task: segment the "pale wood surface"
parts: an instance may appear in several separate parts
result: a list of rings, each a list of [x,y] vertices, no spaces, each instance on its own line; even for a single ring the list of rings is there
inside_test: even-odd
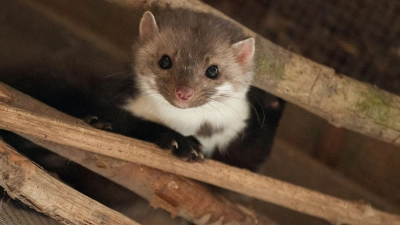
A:
[[[266,177],[244,170],[232,167],[210,160],[200,163],[188,163],[174,157],[167,152],[162,151],[152,144],[118,135],[94,129],[81,124],[67,122],[53,119],[12,107],[1,102],[0,107],[0,128],[24,134],[51,142],[113,157],[148,166],[208,183],[289,208],[294,210],[325,219],[333,223],[364,224],[400,224],[400,217],[375,210],[368,205],[350,202],[318,193],[293,185]]]
[[[27,159],[19,154],[7,144],[0,140],[0,184],[7,192],[11,197],[16,198],[32,208],[49,216],[65,224],[85,225],[94,224],[136,225],[139,224],[122,215],[87,197],[52,177]]]
[[[188,179],[156,169],[125,161],[85,151],[55,143],[39,138],[35,138],[28,134],[20,133],[20,135],[29,140],[85,167],[138,194],[149,201],[152,206],[156,208],[161,208],[171,213],[172,217],[179,216],[184,218],[197,224],[212,224],[218,221],[223,225],[276,225],[275,222],[242,205],[233,203],[219,195],[214,194],[198,183]],[[6,102],[8,105],[50,117],[64,120],[74,124],[79,124],[85,127],[92,128],[82,121],[60,112],[0,82],[0,102]]]
[[[35,143],[40,145],[85,167],[134,192],[149,201],[154,208],[161,208],[171,213],[172,217],[179,216],[198,225],[214,224],[217,220],[223,225],[278,225],[275,222],[238,203],[234,203],[217,194],[213,194],[204,186],[192,180],[172,174],[156,169],[94,153],[88,152],[38,139],[25,136]]]
[[[384,91],[365,83],[360,82],[341,74],[336,74],[333,69],[316,63],[285,50],[237,23],[249,35],[256,37],[256,74],[253,85],[299,106],[325,119],[330,123],[338,127],[343,127],[395,145],[400,146],[400,97]],[[66,27],[80,36],[89,40],[100,48],[121,59],[129,58],[131,48],[121,36],[114,36],[110,37],[108,33],[86,21],[64,12],[62,4],[46,0],[20,0],[50,17],[56,22]],[[189,1],[183,0],[150,0],[144,2],[140,0],[109,0],[109,2],[133,9],[139,14],[155,7],[182,7],[212,13],[231,20],[220,12],[199,1],[193,0]]]
[[[373,86],[336,73],[333,69],[314,62],[282,48],[237,23],[243,30],[256,38],[256,74],[253,85],[299,106],[325,119],[330,123],[338,127],[344,127],[371,137],[400,146],[400,97],[377,88]],[[228,19],[225,15],[203,3],[196,1],[175,0],[155,1],[150,0],[145,2],[150,9],[152,4],[157,4],[163,7],[183,7],[212,13]],[[138,8],[143,7],[143,2],[138,0],[113,0],[111,1],[130,7]]]

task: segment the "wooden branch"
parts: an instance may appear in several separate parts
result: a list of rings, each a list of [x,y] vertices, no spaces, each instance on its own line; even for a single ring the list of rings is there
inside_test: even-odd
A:
[[[4,142],[0,140],[0,184],[7,192],[11,197],[16,198],[32,208],[49,216],[65,224],[83,225],[96,224],[136,225],[139,224],[122,215],[87,197],[55,179],[24,157],[19,154]]]
[[[31,138],[32,141],[61,155],[93,171],[138,194],[149,201],[154,208],[161,208],[171,213],[172,217],[179,216],[187,220],[200,225],[213,224],[218,221],[222,225],[235,225],[278,225],[275,222],[265,217],[242,205],[233,203],[221,196],[212,193],[206,188],[198,183],[186,178],[164,172],[160,170],[93,153],[84,151],[70,147],[63,146],[46,141],[38,139]]]
[[[395,145],[400,146],[400,97],[377,88],[369,84],[338,74],[331,68],[319,64],[283,49],[239,24],[216,10],[198,1],[174,0],[151,0],[146,2],[148,8],[158,5],[162,7],[183,7],[215,14],[230,20],[238,25],[247,33],[257,38],[256,55],[256,74],[253,85],[301,107],[325,119],[330,123],[338,127],[343,127]],[[138,8],[143,7],[143,2],[139,0],[111,0],[128,7]]]
[[[288,51],[280,47],[233,21],[241,27],[247,33],[256,37],[256,74],[253,85],[295,104],[325,119],[332,124],[338,127],[343,127],[395,145],[400,146],[400,97],[381,90],[373,86],[336,73],[333,69],[316,63]],[[114,55],[124,59],[131,54],[131,48],[120,43],[117,39],[111,40],[104,37],[108,35],[98,30],[94,30],[87,21],[77,21],[77,18],[68,17],[65,13],[57,11],[57,7],[48,7],[54,3],[47,0],[20,0],[47,15],[56,22],[63,25],[73,31],[78,35],[87,39]],[[136,0],[107,0],[111,2],[116,3],[124,7],[139,9],[150,9],[156,6],[161,8],[168,7],[184,7],[190,9],[212,13],[232,21],[225,15],[199,1],[175,0],[150,0],[146,1]],[[60,15],[56,19],[54,15]],[[131,29],[127,26],[126,30]]]
[[[326,119],[337,126],[342,126],[379,139],[398,145],[400,144],[399,124],[400,116],[399,97],[395,96],[366,84],[337,74],[331,69],[315,63],[294,54],[274,45],[261,37],[257,37],[257,46],[256,77],[254,81],[254,85],[294,103]],[[309,195],[301,189],[277,182],[275,186],[273,180],[260,179],[261,184],[271,184],[273,188],[269,194],[265,194],[264,198],[276,203],[292,208],[335,221],[339,218],[344,220],[357,221],[363,224],[390,224],[390,218],[394,221],[399,221],[398,217],[379,213],[377,217],[362,222],[363,209],[368,209],[364,212],[371,210],[367,207],[357,208],[358,204],[353,204],[335,199],[325,198],[313,192]],[[162,1],[146,1],[147,4],[160,4],[175,7],[180,6],[215,13],[219,13],[197,1],[169,0]],[[248,181],[243,176],[244,182],[235,175],[236,179],[231,177],[225,178],[231,182],[237,181],[239,183],[233,189],[245,188],[245,192],[252,189],[246,189]],[[143,1],[133,0],[112,0],[131,7],[143,7]],[[198,164],[194,164],[190,168],[199,174],[193,174],[199,179],[201,169]],[[208,171],[211,161],[199,165]],[[307,198],[312,199],[318,199],[318,206],[308,202]],[[149,153],[144,153],[139,150],[139,158],[143,160],[143,154],[148,155]],[[291,198],[287,190],[292,191],[295,198]],[[329,212],[326,207],[332,207],[333,212]],[[273,189],[282,185],[282,190]],[[261,195],[262,192],[254,192],[254,195]],[[216,179],[213,173],[210,179]],[[351,217],[347,214],[355,212]],[[383,218],[383,222],[379,222],[379,218]],[[256,178],[249,176],[249,180]],[[86,136],[87,131],[83,127]],[[220,182],[227,182],[225,179]],[[265,189],[270,188],[264,185]],[[126,52],[130,49],[126,47]],[[276,199],[272,199],[275,194]],[[325,208],[320,209],[320,205]],[[13,125],[8,124],[11,128]],[[373,214],[377,212],[373,210]]]
[[[52,119],[28,112],[0,103],[0,128],[24,134],[55,143],[89,151],[145,165],[205,182],[256,198],[283,206],[297,211],[323,218],[335,224],[359,224],[370,225],[400,224],[400,217],[376,210],[368,205],[346,201],[325,195],[303,188],[256,174],[248,171],[232,167],[210,160],[200,163],[193,163],[189,164],[180,160],[166,152],[159,149],[153,144],[98,130],[80,124]]]
[[[191,180],[156,169],[89,152],[39,139],[26,134],[20,134],[20,135],[37,144],[77,163],[103,176],[128,189],[138,194],[149,201],[154,208],[162,208],[171,213],[173,217],[180,216],[197,224],[212,224],[219,220],[222,225],[226,224],[259,225],[276,225],[276,223],[264,216],[260,215],[242,205],[232,203],[218,195],[213,194],[201,185]],[[47,115],[53,118],[60,119],[84,126],[89,127],[86,123],[62,113],[6,85],[0,83],[0,100],[12,106],[36,113]]]

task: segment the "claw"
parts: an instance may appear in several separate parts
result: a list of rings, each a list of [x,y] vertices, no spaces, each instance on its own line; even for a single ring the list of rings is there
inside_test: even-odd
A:
[[[99,120],[97,116],[90,116],[88,119],[88,123],[92,125],[93,124],[97,123]]]
[[[198,155],[198,154],[193,148],[191,151],[191,155],[192,153],[196,158]]]
[[[172,147],[176,149],[178,149],[178,147],[179,147],[177,142],[175,141],[172,142]]]
[[[192,157],[190,158],[194,161],[198,161],[197,162],[205,160],[204,159],[204,155],[200,152],[198,152],[193,149],[192,148],[191,155]]]
[[[104,123],[103,130],[108,131],[112,131],[112,125],[109,123]]]

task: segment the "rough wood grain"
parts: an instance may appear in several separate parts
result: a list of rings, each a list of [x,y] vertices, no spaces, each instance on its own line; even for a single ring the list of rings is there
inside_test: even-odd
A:
[[[260,215],[245,206],[233,203],[216,194],[212,193],[200,184],[189,179],[185,178],[156,169],[105,156],[50,142],[43,139],[34,138],[29,135],[21,133],[20,135],[33,142],[89,169],[138,194],[149,201],[154,208],[161,208],[171,213],[172,217],[179,216],[200,225],[214,224],[217,220],[222,225],[276,225],[276,223],[263,215]],[[79,124],[86,127],[91,127],[82,121],[60,112],[0,82],[0,102],[5,102],[9,105],[15,107],[50,117],[64,120],[74,124]]]
[[[178,216],[199,225],[204,225],[217,223],[223,225],[278,225],[275,222],[242,205],[233,203],[219,195],[212,193],[204,186],[192,180],[156,169],[125,161],[93,153],[88,152],[38,139],[30,138],[32,141],[93,171],[138,194],[149,201],[154,208],[161,208],[171,213],[172,218]]]
[[[253,84],[303,107],[312,112],[325,118],[338,126],[343,126],[379,139],[399,145],[399,98],[382,91],[363,83],[355,81],[337,74],[331,69],[320,65],[290,53],[285,50],[274,45],[262,38],[257,38],[257,43],[262,47],[257,47],[257,76]],[[161,4],[169,3],[172,7],[181,6],[203,9],[208,8],[196,1],[146,1],[146,3],[158,2]],[[145,3],[144,1],[122,0],[115,0],[112,2],[117,2],[128,6],[135,7],[139,6]]]
[[[65,224],[84,225],[96,224],[135,225],[139,224],[122,215],[87,197],[64,184],[49,175],[40,168],[18,153],[8,145],[0,140],[0,184],[7,192],[11,197],[16,198],[32,208],[49,216]]]
[[[257,38],[256,55],[256,76],[253,85],[282,98],[324,118],[334,126],[342,127],[400,146],[400,97],[377,88],[369,84],[336,73],[333,69],[314,62],[282,48],[237,23],[244,31]],[[150,0],[145,2],[149,8],[157,4],[163,7],[183,7],[213,13],[225,18],[230,19],[218,11],[198,1],[173,0],[158,1]],[[111,0],[117,3],[132,7],[143,7],[143,2],[138,0]]]
[[[343,127],[395,145],[400,146],[400,97],[386,92],[366,83],[360,82],[341,74],[336,74],[334,70],[292,53],[280,47],[233,21],[235,23],[242,27],[245,32],[252,36],[256,37],[256,74],[253,85],[295,104],[325,119],[337,127]],[[94,43],[101,48],[117,57],[126,59],[130,54],[130,45],[122,44],[121,38],[109,37],[103,32],[83,19],[73,17],[67,13],[53,1],[43,0],[19,0],[46,14],[55,21]],[[137,0],[107,0],[123,7],[138,9],[141,13],[146,9],[170,7],[182,7],[212,13],[231,20],[220,12],[199,1],[193,0],[149,0],[145,1]],[[129,26],[124,30],[130,30]]]
[[[373,209],[371,206],[359,203],[354,203],[325,195],[319,193],[244,170],[232,167],[210,160],[200,163],[190,163],[184,162],[168,153],[159,149],[153,144],[98,130],[79,124],[74,124],[49,118],[8,106],[0,102],[0,128],[32,136],[40,139],[89,151],[148,166],[205,182],[256,198],[283,206],[297,211],[323,218],[335,224],[362,224],[369,225],[400,224],[400,217]]]

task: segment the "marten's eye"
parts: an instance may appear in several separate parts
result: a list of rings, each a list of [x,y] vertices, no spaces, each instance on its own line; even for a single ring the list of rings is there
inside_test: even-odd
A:
[[[217,65],[213,65],[209,67],[208,67],[205,73],[206,76],[211,79],[216,79],[219,75],[219,70]]]
[[[167,55],[163,55],[159,61],[158,62],[158,63],[160,67],[160,68],[165,69],[170,69],[172,66],[172,62],[169,56]]]

